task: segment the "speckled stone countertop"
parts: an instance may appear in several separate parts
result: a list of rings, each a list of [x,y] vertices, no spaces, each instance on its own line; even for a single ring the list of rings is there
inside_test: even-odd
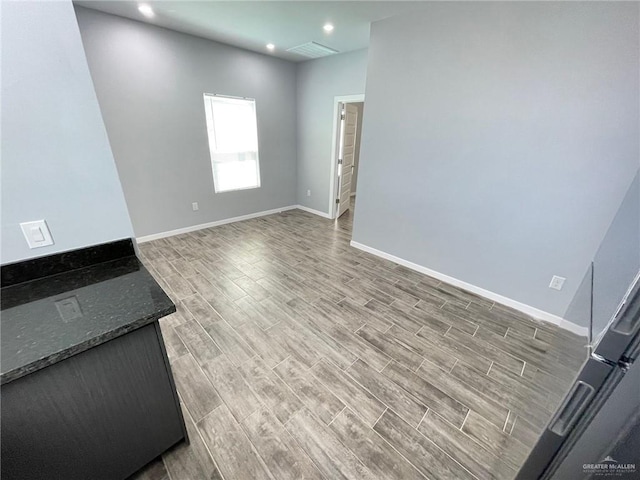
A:
[[[1,291],[0,336],[0,382],[5,384],[155,321],[175,311],[175,306],[134,254],[123,257],[3,287]]]

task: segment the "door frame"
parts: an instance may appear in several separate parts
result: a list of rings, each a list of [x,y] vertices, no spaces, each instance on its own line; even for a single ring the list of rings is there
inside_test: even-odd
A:
[[[339,105],[342,103],[357,103],[365,101],[365,94],[352,94],[354,95],[336,96],[334,98],[333,127],[330,162],[330,175],[329,206],[328,211],[331,219],[335,219],[337,211],[335,200],[337,197],[338,179],[337,178],[338,170],[337,166],[338,162],[340,131],[340,112]]]

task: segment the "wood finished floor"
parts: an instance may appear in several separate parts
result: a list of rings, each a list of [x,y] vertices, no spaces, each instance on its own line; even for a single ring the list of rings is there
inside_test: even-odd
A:
[[[146,243],[139,246],[143,261],[177,305],[178,312],[160,321],[191,441],[178,446],[133,477],[139,479],[278,479],[512,479],[572,380],[583,359],[585,339],[419,273],[350,247],[351,231],[350,212],[336,222],[295,210]]]

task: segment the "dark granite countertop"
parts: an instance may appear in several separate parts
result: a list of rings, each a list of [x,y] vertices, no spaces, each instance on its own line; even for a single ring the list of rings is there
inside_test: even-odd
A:
[[[175,306],[134,254],[124,257],[7,286],[1,289],[0,338],[0,375],[1,385],[9,382],[148,324],[175,311]]]

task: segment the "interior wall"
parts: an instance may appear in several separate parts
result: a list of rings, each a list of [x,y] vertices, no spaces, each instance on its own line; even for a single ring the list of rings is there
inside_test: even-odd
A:
[[[3,2],[1,20],[2,80],[1,84],[2,116],[2,202],[1,235],[3,264],[131,237],[133,233],[124,198],[89,72],[71,1],[48,2],[31,1],[27,2]],[[22,222],[46,219],[55,245],[29,250],[19,225]]]
[[[595,336],[605,328],[617,309],[625,294],[640,270],[640,172],[638,172],[626,194],[594,257],[593,316],[594,332]]]
[[[582,326],[588,326],[592,317],[592,337],[595,341],[607,326],[640,269],[640,171],[637,172],[625,196],[592,260],[593,264],[588,266],[582,281],[564,316],[565,319]]]
[[[358,201],[353,240],[552,314],[563,315],[638,169],[639,147],[639,43],[637,2],[432,2],[421,11],[372,24],[366,91],[367,111],[364,126],[358,184]],[[567,279],[561,292],[547,288],[553,274]]]
[[[353,174],[351,180],[351,190],[352,194],[356,194],[357,184],[357,179],[360,156],[361,140],[363,120],[364,102],[357,102],[353,104],[358,108],[358,122],[356,128],[355,148],[354,161],[354,167]]]
[[[144,236],[296,204],[296,112],[295,108],[296,66],[290,62],[131,20],[87,9],[75,7],[85,50],[132,220],[136,236]],[[203,99],[203,92],[252,98],[256,99],[261,180],[261,188],[214,194]],[[199,211],[192,211],[192,202],[199,202]]]
[[[297,203],[312,209],[329,214],[331,163],[334,147],[332,143],[334,123],[334,97],[360,94],[364,94],[367,63],[367,50],[356,51],[304,62],[298,65],[297,74],[297,116],[298,128],[297,151]],[[311,196],[307,196],[307,190],[311,190]]]

